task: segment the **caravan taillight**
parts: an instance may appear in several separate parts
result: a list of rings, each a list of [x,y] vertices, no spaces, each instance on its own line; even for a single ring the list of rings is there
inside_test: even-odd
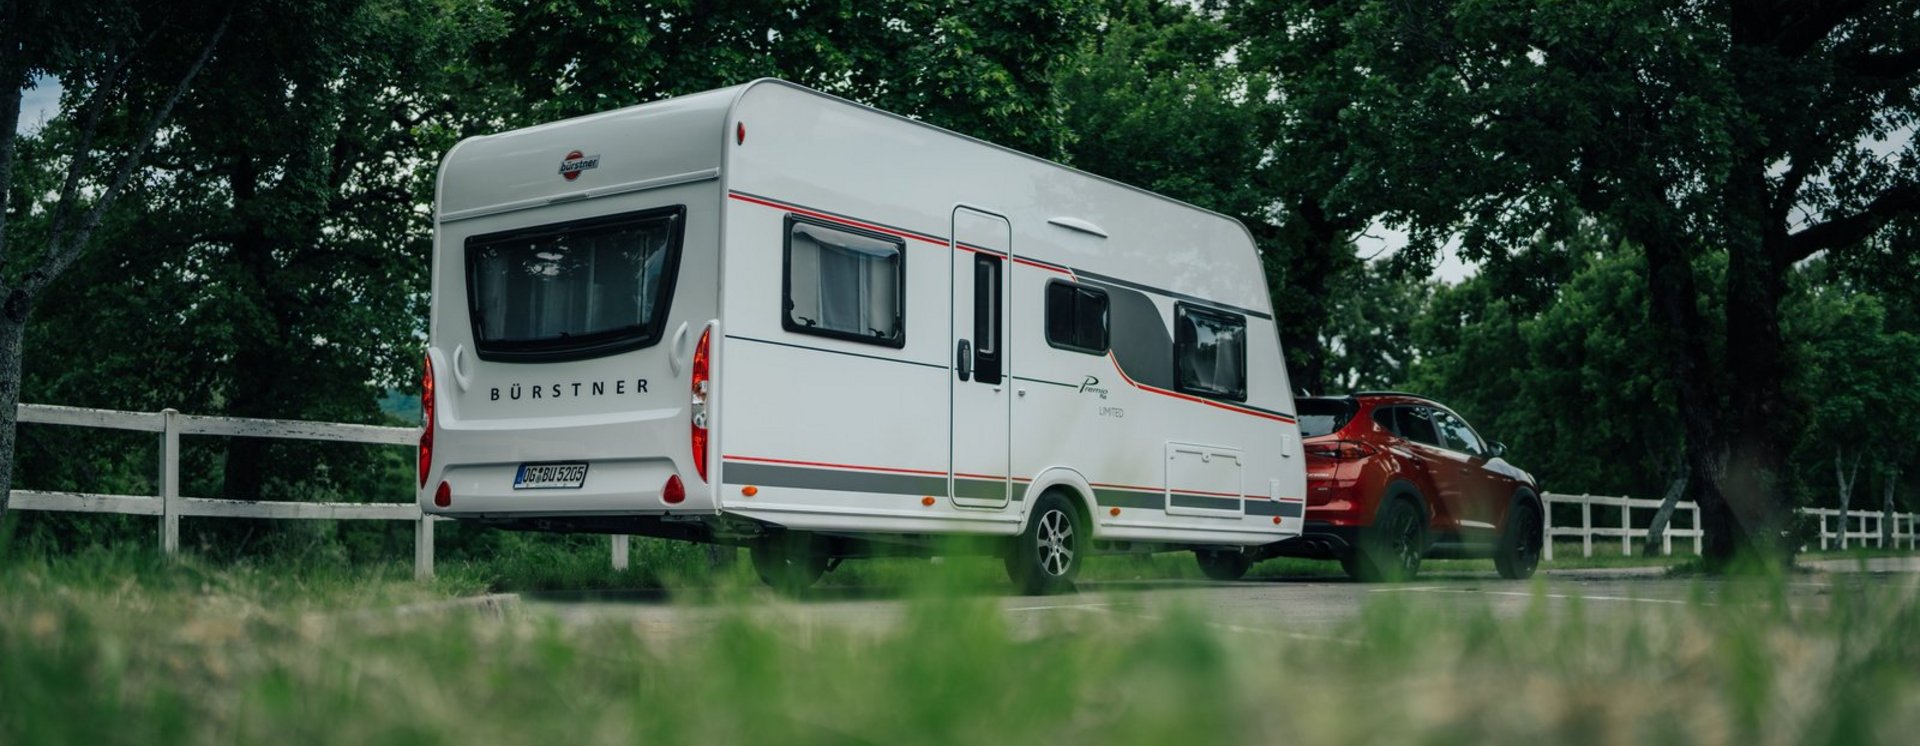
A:
[[[435,419],[434,371],[430,356],[425,359],[422,383],[421,403],[423,416],[423,431],[420,437],[418,459],[418,475],[419,485],[422,489],[427,482],[431,468],[433,443],[436,424]]]
[[[694,351],[691,366],[691,388],[693,411],[691,419],[691,449],[696,470],[703,481],[707,480],[708,468],[708,417],[710,333],[710,329],[703,332]]]

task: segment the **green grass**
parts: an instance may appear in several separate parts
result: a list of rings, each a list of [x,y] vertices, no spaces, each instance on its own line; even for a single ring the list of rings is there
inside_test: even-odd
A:
[[[689,625],[667,629],[614,616],[571,622],[533,612],[382,614],[364,609],[474,592],[473,576],[412,584],[397,567],[225,565],[102,550],[73,556],[11,558],[0,570],[0,744],[336,742],[386,744],[581,742],[732,744],[1226,743],[1902,743],[1920,726],[1920,601],[1912,584],[1841,584],[1811,604],[1770,583],[1732,584],[1691,604],[1603,614],[1537,594],[1519,614],[1498,614],[1476,596],[1374,593],[1353,622],[1303,636],[1246,631],[1146,597],[1108,613],[1054,614],[1037,626],[1015,624],[993,596],[950,591],[986,581],[990,566],[969,562],[898,564],[908,579],[884,577],[892,565],[876,562],[866,582],[908,582],[902,618],[873,625],[824,622],[800,606],[752,592],[688,616]],[[1146,568],[1117,559],[1089,569],[1119,574]],[[737,567],[708,577],[709,587],[723,587],[741,574]]]

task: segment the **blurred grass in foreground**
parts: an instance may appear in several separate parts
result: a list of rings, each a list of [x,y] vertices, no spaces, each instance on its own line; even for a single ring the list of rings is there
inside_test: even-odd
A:
[[[395,568],[212,566],[133,553],[99,551],[64,557],[13,557],[0,566],[0,744],[213,742],[967,744],[1017,742],[1129,744],[1308,743],[1905,743],[1920,729],[1920,601],[1906,579],[1837,584],[1829,595],[1789,601],[1781,580],[1729,584],[1686,605],[1641,605],[1631,614],[1590,614],[1578,603],[1536,596],[1519,616],[1497,619],[1480,596],[1374,593],[1354,623],[1292,636],[1218,625],[1177,607],[1050,615],[1040,628],[1010,626],[997,597],[951,592],[982,583],[977,563],[917,563],[901,622],[869,628],[824,623],[723,571],[702,588],[735,600],[670,631],[628,620],[565,621],[533,613],[384,613],[365,609],[475,591],[472,577],[414,584]]]

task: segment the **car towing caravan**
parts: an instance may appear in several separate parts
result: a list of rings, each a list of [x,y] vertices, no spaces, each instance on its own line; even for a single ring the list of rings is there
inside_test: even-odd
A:
[[[981,551],[1003,555],[1011,578],[1028,593],[1065,589],[1090,553],[1194,550],[1211,576],[1238,576],[1250,548],[1298,535],[1304,526],[1305,458],[1258,252],[1242,224],[1200,208],[790,83],[766,80],[464,141],[447,153],[439,172],[418,487],[426,513],[519,529],[636,534],[749,547],[760,576],[779,588],[802,589],[843,558]]]

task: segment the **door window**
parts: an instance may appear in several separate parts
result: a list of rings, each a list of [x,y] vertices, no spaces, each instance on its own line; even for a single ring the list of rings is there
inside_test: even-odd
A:
[[[974,324],[975,362],[973,375],[977,382],[996,385],[1002,383],[1001,348],[1001,277],[1002,259],[988,254],[977,254],[974,265],[974,287],[975,301]]]
[[[1428,407],[1408,406],[1395,408],[1396,432],[1410,440],[1427,445],[1440,446],[1441,442],[1434,421],[1434,410]]]
[[[1484,453],[1485,449],[1479,438],[1461,418],[1449,412],[1435,411],[1434,421],[1444,441],[1443,446],[1450,449],[1476,455]]]

